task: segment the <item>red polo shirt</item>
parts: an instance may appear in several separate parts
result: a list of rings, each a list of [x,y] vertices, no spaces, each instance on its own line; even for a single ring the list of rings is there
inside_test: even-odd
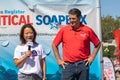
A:
[[[57,47],[62,41],[62,48],[63,56],[63,60],[67,62],[74,62],[78,61],[83,60],[89,57],[90,53],[90,42],[91,42],[95,45],[93,46],[97,46],[100,42],[100,41],[93,30],[90,28],[82,24],[80,27],[80,28],[75,31],[74,31],[70,25],[67,26],[62,28],[58,33],[55,38],[53,42]]]

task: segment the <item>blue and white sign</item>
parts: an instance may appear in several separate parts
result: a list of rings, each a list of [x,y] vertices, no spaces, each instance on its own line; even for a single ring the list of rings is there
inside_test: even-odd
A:
[[[61,69],[58,65],[52,50],[51,43],[52,45],[52,40],[53,40],[56,34],[59,30],[60,28],[65,26],[65,25],[69,24],[69,20],[68,13],[69,9],[74,8],[74,7],[80,9],[82,12],[82,17],[81,22],[91,27],[96,33],[101,40],[100,16],[100,11],[99,0],[0,0],[1,1],[0,6],[0,80],[7,80],[6,78],[10,78],[9,80],[17,80],[17,73],[18,69],[17,68],[14,64],[13,58],[14,52],[15,47],[20,43],[19,36],[20,29],[23,24],[25,24],[29,23],[33,25],[37,31],[38,35],[37,36],[37,42],[43,45],[47,55],[46,59],[47,65],[47,80],[61,80]],[[90,80],[102,80],[102,70],[100,60],[101,62],[101,55],[100,50],[90,68]],[[62,50],[60,46],[60,52],[62,56]],[[91,43],[91,49],[93,49],[93,45]]]

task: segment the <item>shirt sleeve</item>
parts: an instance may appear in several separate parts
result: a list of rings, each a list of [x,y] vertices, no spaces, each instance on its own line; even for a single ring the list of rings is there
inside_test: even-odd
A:
[[[100,42],[99,38],[98,37],[92,29],[90,31],[90,38],[91,42],[95,45],[93,46],[97,46]]]
[[[39,45],[42,57],[42,59],[46,57],[46,54],[42,46],[43,45]]]
[[[16,58],[20,58],[21,57],[19,49],[20,49],[18,45],[15,49],[14,54],[14,60]]]
[[[63,36],[62,38],[63,34],[63,29],[61,29],[56,35],[53,41],[53,44],[54,42],[55,46],[57,46],[62,42]]]

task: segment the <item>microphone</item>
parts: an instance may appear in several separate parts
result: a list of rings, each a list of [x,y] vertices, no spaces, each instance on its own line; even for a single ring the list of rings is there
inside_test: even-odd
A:
[[[33,42],[30,40],[29,39],[27,43],[28,49],[29,50],[31,50],[32,45],[33,47]]]

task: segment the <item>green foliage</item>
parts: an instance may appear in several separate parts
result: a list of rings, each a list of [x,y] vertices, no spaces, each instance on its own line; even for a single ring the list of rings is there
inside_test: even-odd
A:
[[[101,17],[101,22],[102,36],[102,41],[104,42],[108,41],[112,39],[114,39],[113,32],[115,29],[119,29],[120,27],[120,17],[113,18],[112,16],[108,16],[104,17]],[[115,47],[113,46],[107,46],[109,47],[103,46],[102,49],[103,56],[107,56],[111,58],[116,57],[114,55]]]
[[[109,47],[103,46],[102,52],[104,57],[105,56],[106,56],[110,58],[114,58],[115,56],[114,57],[115,46],[107,46]]]
[[[110,39],[114,39],[113,33],[112,33],[114,30],[119,28],[120,26],[120,17],[116,17],[116,19],[111,16],[107,16],[105,17],[101,17],[101,22],[102,36],[102,40],[105,41]]]

